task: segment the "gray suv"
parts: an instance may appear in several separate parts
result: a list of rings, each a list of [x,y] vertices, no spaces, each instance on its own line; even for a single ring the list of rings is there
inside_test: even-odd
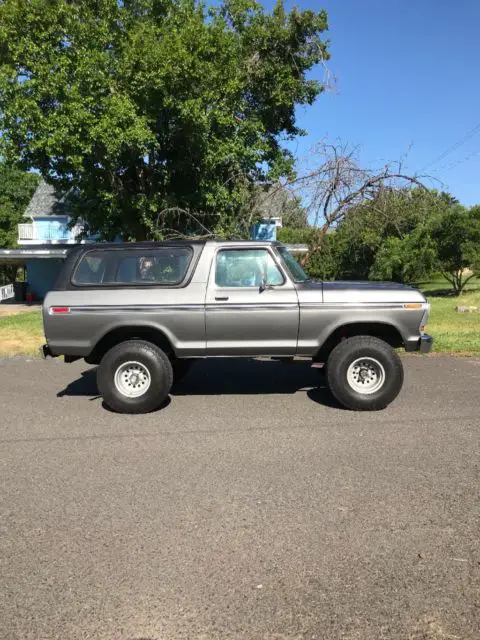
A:
[[[429,306],[419,290],[394,283],[352,282],[316,282],[309,279],[285,246],[278,243],[251,241],[183,241],[160,243],[126,243],[82,245],[71,250],[53,290],[48,293],[43,304],[44,329],[47,342],[41,349],[44,356],[64,355],[66,363],[81,358],[98,366],[97,378],[99,390],[108,406],[120,413],[144,413],[158,408],[169,393],[174,380],[183,377],[194,359],[217,356],[307,357],[318,366],[323,363],[329,388],[339,403],[352,410],[380,410],[394,400],[403,385],[403,366],[395,349],[429,352],[433,339],[424,333]]]

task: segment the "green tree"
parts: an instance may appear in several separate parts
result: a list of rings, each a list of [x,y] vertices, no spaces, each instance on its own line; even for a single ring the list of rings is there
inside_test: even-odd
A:
[[[17,245],[18,225],[21,221],[26,208],[40,179],[38,175],[30,173],[4,162],[0,162],[0,248],[11,248]],[[15,279],[17,267],[8,265],[0,265],[0,278],[3,283],[9,283]]]
[[[4,154],[21,160],[26,167],[37,167],[48,181],[71,193],[76,212],[86,219],[91,230],[112,238],[120,231],[124,237],[140,239],[165,235],[171,227],[187,232],[207,228],[222,232],[238,229],[254,185],[293,174],[293,157],[280,142],[304,133],[296,126],[295,106],[313,103],[324,87],[307,75],[315,64],[329,57],[322,34],[327,28],[326,12],[286,10],[280,0],[269,14],[254,0],[226,0],[208,9],[197,0],[60,0],[50,1],[4,0],[0,5],[0,124]]]
[[[283,243],[288,244],[309,244],[314,230],[312,227],[308,227],[302,228],[297,227],[283,226],[277,230],[277,240]]]
[[[438,219],[432,227],[431,236],[436,246],[438,266],[444,276],[452,286],[455,295],[461,294],[467,283],[480,275],[480,205],[467,209],[459,205],[453,205]]]
[[[429,276],[435,268],[436,254],[434,243],[430,237],[430,229],[432,222],[451,206],[446,195],[419,188],[398,190],[386,190],[374,200],[367,201],[352,208],[338,226],[335,236],[337,272],[336,277],[360,279],[391,280],[410,283]]]
[[[430,236],[428,227],[424,224],[419,224],[416,228],[403,237],[390,236],[384,239],[377,252],[369,272],[369,278],[375,280],[385,280],[406,283],[413,283],[418,282],[428,277],[436,270],[436,246]]]
[[[280,214],[282,218],[282,224],[292,229],[305,230],[309,230],[308,214],[302,203],[301,198],[297,196],[293,196],[286,200],[280,211]]]
[[[325,280],[334,280],[342,278],[343,274],[342,269],[341,249],[337,233],[330,233],[324,235],[320,244],[316,244],[316,249],[314,253],[308,256],[304,256],[301,262],[305,267],[305,269],[311,278]]]

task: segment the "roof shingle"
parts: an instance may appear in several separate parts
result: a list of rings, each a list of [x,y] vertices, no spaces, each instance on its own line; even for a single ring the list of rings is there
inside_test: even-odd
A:
[[[24,217],[34,218],[48,216],[69,216],[69,207],[64,194],[57,192],[53,186],[48,184],[43,179],[39,184],[28,205],[24,213]]]

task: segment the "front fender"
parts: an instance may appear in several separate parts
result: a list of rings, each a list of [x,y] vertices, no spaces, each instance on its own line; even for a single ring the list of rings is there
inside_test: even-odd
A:
[[[375,308],[346,306],[322,305],[322,307],[301,309],[298,345],[298,355],[312,355],[316,353],[330,340],[332,336],[343,331],[345,336],[364,333],[370,335],[391,336],[388,342],[394,341],[398,342],[398,346],[404,345],[409,341],[420,337],[419,329],[425,309],[407,309],[402,305],[383,307],[376,306]]]

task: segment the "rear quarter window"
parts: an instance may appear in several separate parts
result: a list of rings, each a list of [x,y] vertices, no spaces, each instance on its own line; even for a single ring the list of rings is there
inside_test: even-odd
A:
[[[162,248],[92,250],[82,255],[73,273],[72,282],[75,286],[85,287],[150,285],[166,287],[180,285],[185,278],[194,253],[190,247],[160,247]]]

